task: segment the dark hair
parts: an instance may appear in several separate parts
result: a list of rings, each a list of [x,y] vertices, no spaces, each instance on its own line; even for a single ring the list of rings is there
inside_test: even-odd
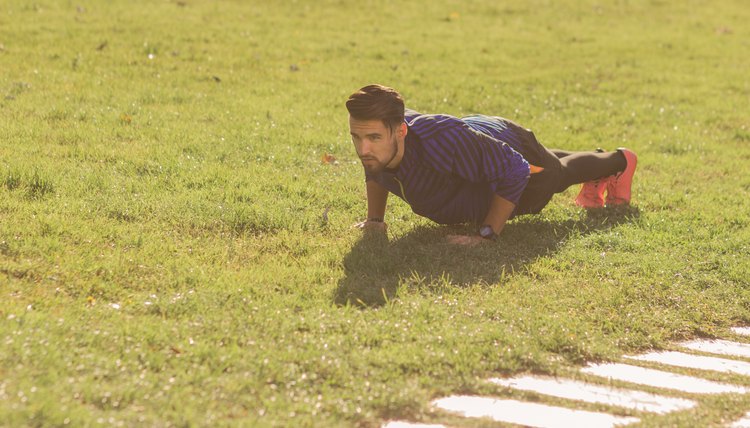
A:
[[[373,84],[364,87],[352,94],[346,102],[346,106],[349,113],[354,119],[361,120],[380,120],[391,130],[403,123],[404,119],[404,102],[401,96],[395,89],[377,84]]]

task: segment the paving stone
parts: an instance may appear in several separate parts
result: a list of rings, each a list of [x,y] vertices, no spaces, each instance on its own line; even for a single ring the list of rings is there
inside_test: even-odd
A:
[[[692,341],[680,343],[679,346],[689,349],[703,352],[740,357],[750,358],[750,344],[735,342],[724,340],[696,340]]]
[[[578,381],[535,376],[525,376],[508,379],[492,378],[490,382],[500,385],[520,390],[531,391],[552,396],[594,403],[611,405],[636,410],[662,414],[692,408],[697,404],[693,401],[685,399],[662,396],[645,392],[610,387]]]
[[[746,362],[724,359],[715,357],[701,356],[671,351],[664,352],[653,352],[641,355],[625,357],[632,359],[660,363],[674,366],[706,370],[711,370],[728,373],[733,373],[743,375],[750,375],[750,363]]]
[[[438,408],[468,417],[487,417],[496,421],[512,423],[535,427],[563,428],[574,427],[613,427],[638,422],[639,418],[617,416],[604,413],[577,410],[534,403],[529,403],[513,400],[504,400],[474,396],[452,396],[434,401],[431,403]]]
[[[660,388],[675,390],[689,393],[704,394],[733,393],[746,393],[748,389],[740,386],[716,382],[704,379],[636,366],[618,363],[611,363],[607,364],[592,364],[580,370],[585,373],[628,382]]]
[[[728,426],[731,428],[750,428],[750,412],[748,412],[740,419]]]
[[[435,424],[414,423],[408,422],[396,421],[391,421],[381,427],[383,428],[447,428],[443,425]]]
[[[639,422],[639,418],[627,417],[519,401],[476,396],[452,396],[432,401],[432,406],[467,417],[487,417],[497,421],[537,427],[566,427],[570,426],[609,427]],[[501,386],[562,398],[662,414],[688,409],[696,405],[696,401],[586,382],[539,376],[520,376],[511,379],[493,378],[488,380]],[[643,385],[695,394],[748,393],[750,388],[622,363],[591,364],[581,370],[582,373]],[[626,357],[634,360],[654,362],[673,366],[738,374],[750,376],[750,362],[746,362],[677,352],[654,352],[646,354]],[[750,359],[750,344],[717,339],[711,340],[693,340],[677,344],[682,348],[702,352]],[[407,422],[403,421],[389,421],[381,428],[445,428],[445,425]],[[750,411],[740,419],[728,426],[732,428],[750,427]],[[730,330],[735,334],[750,337],[750,327],[735,327]]]

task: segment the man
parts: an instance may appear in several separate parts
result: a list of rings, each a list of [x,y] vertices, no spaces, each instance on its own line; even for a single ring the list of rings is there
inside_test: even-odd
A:
[[[385,213],[388,193],[393,193],[409,204],[414,212],[441,224],[474,223],[479,225],[476,236],[449,236],[450,243],[469,245],[495,239],[509,219],[516,215],[538,213],[548,203],[552,196],[575,184],[584,183],[576,200],[577,204],[586,208],[604,207],[605,201],[608,206],[629,204],[631,197],[631,185],[637,162],[636,153],[622,148],[612,152],[573,152],[546,149],[536,139],[532,132],[506,119],[480,115],[458,118],[447,115],[428,115],[405,109],[403,99],[395,89],[379,85],[369,85],[352,94],[346,102],[352,140],[365,171],[367,196],[367,220],[357,226],[368,229],[386,230]]]

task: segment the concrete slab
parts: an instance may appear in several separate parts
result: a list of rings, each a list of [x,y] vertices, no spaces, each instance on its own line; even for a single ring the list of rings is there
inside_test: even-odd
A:
[[[434,424],[412,423],[410,422],[396,421],[391,421],[381,427],[384,428],[446,428],[444,425]]]
[[[607,378],[660,388],[675,390],[689,393],[702,394],[737,393],[747,393],[747,389],[741,386],[721,383],[699,378],[625,364],[617,363],[609,363],[607,364],[593,364],[583,368],[582,372]]]
[[[563,428],[574,427],[614,427],[639,422],[638,418],[617,416],[604,413],[577,410],[534,403],[529,403],[513,400],[504,400],[475,396],[453,396],[436,400],[432,402],[435,407],[467,417],[487,417],[499,422],[506,422],[535,427]]]
[[[750,412],[748,412],[740,419],[728,426],[731,428],[750,428]]]
[[[746,336],[750,336],[750,327],[734,327],[730,329],[732,330],[731,331],[736,334]]]
[[[740,361],[724,359],[715,357],[701,356],[671,351],[655,352],[634,356],[625,356],[628,358],[643,361],[653,362],[680,367],[717,371],[727,373],[733,373],[743,375],[750,375],[750,363]]]
[[[730,341],[726,340],[695,340],[693,341],[685,342],[678,344],[680,346],[684,348],[703,352],[747,358],[750,358],[750,344]]]
[[[634,410],[650,412],[661,414],[692,408],[697,404],[693,401],[685,399],[662,396],[645,392],[617,388],[578,381],[537,376],[523,376],[509,379],[493,378],[489,382],[515,389],[535,392],[547,395],[592,403],[604,404],[626,408]]]

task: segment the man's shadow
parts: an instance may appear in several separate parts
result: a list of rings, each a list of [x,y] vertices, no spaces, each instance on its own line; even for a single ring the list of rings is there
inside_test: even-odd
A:
[[[341,305],[350,304],[363,307],[378,307],[397,296],[399,287],[419,287],[421,291],[439,293],[445,287],[460,287],[479,283],[494,284],[506,277],[522,271],[526,265],[540,257],[554,253],[571,235],[583,235],[611,228],[639,217],[640,213],[634,206],[590,210],[583,219],[560,221],[544,221],[534,216],[525,216],[507,226],[495,243],[466,247],[448,243],[445,238],[448,234],[466,234],[477,233],[468,226],[452,227],[420,227],[391,242],[384,234],[364,233],[344,259],[345,275],[338,283],[334,296],[335,303]]]

